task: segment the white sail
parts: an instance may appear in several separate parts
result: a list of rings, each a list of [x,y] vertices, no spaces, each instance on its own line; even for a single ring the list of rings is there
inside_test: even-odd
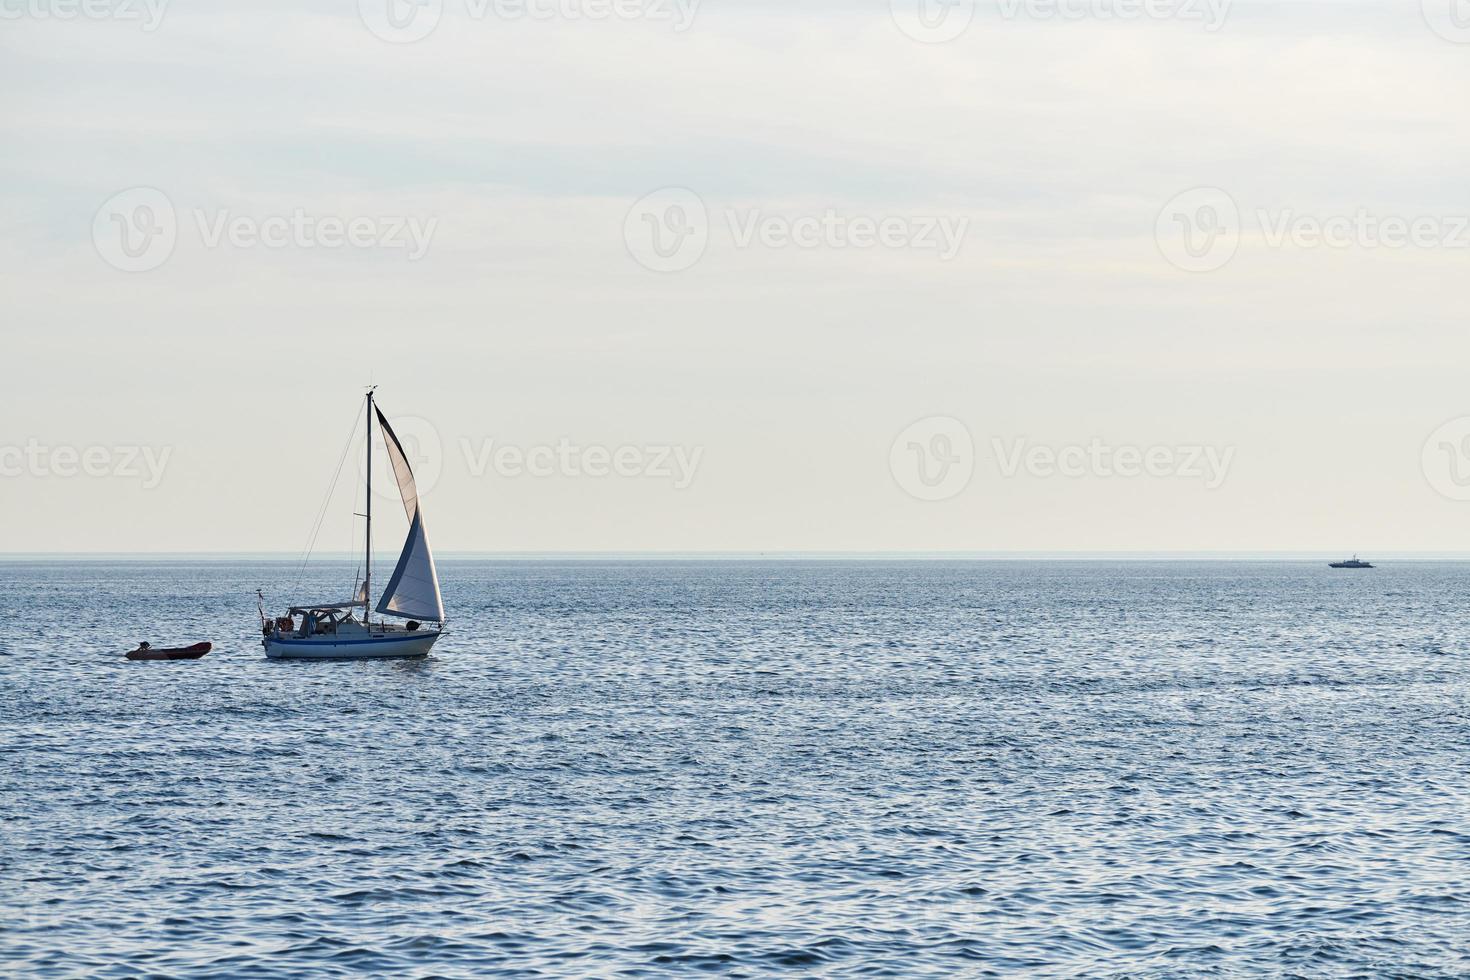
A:
[[[436,568],[425,529],[416,485],[407,456],[384,415],[378,409],[377,416],[410,524],[409,532],[397,564],[376,608],[379,613],[402,618],[444,622],[445,615]]]

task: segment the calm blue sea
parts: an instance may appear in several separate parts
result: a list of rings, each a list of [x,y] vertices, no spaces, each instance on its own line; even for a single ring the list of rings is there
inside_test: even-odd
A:
[[[1353,574],[1311,563],[995,562],[464,562],[442,564],[452,630],[428,662],[299,665],[265,662],[256,638],[254,589],[274,601],[344,595],[351,567],[320,564],[294,594],[295,565],[284,562],[7,562],[0,570],[0,973],[21,976],[408,976],[967,975],[1008,972],[1089,976],[1470,976],[1470,564],[1404,563]],[[139,640],[182,644],[209,638],[217,651],[198,663],[132,664],[119,657]]]

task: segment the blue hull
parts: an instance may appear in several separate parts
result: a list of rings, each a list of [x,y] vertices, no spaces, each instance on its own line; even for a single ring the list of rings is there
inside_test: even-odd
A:
[[[427,631],[382,636],[340,638],[332,636],[321,636],[304,638],[271,636],[265,639],[263,644],[269,659],[319,660],[414,659],[426,657],[441,633]]]

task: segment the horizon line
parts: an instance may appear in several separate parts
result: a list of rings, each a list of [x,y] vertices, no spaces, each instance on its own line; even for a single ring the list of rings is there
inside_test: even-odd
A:
[[[1345,553],[1300,549],[1271,551],[1148,550],[1132,551],[1082,550],[936,551],[896,550],[882,551],[801,551],[797,550],[741,551],[614,550],[478,551],[441,552],[435,557],[441,561],[731,561],[790,560],[861,561],[889,560],[906,561],[1078,561],[1101,560],[1124,561],[1310,561],[1342,559]],[[300,552],[204,550],[198,551],[98,551],[0,552],[0,562],[116,560],[147,561],[240,561],[245,560],[311,562],[359,560],[361,554],[348,552],[322,552],[304,559]],[[1367,553],[1369,561],[1470,561],[1470,551],[1424,551],[1403,550]],[[375,554],[375,559],[391,564],[398,556],[387,552]]]

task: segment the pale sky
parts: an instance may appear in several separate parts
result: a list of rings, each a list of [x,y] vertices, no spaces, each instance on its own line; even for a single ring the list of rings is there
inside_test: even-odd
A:
[[[613,15],[592,20],[567,3],[443,0],[388,20],[382,0],[229,3],[151,0],[80,0],[0,0],[0,297],[6,382],[0,389],[0,551],[299,551],[311,528],[368,381],[421,449],[426,520],[437,551],[1470,550],[1470,460],[1470,204],[1470,11],[1436,0],[1352,4],[1151,0],[1152,15],[1106,16],[1143,0],[1021,1],[914,11],[914,3],[618,0]],[[353,468],[322,532],[333,551],[351,544]]]

